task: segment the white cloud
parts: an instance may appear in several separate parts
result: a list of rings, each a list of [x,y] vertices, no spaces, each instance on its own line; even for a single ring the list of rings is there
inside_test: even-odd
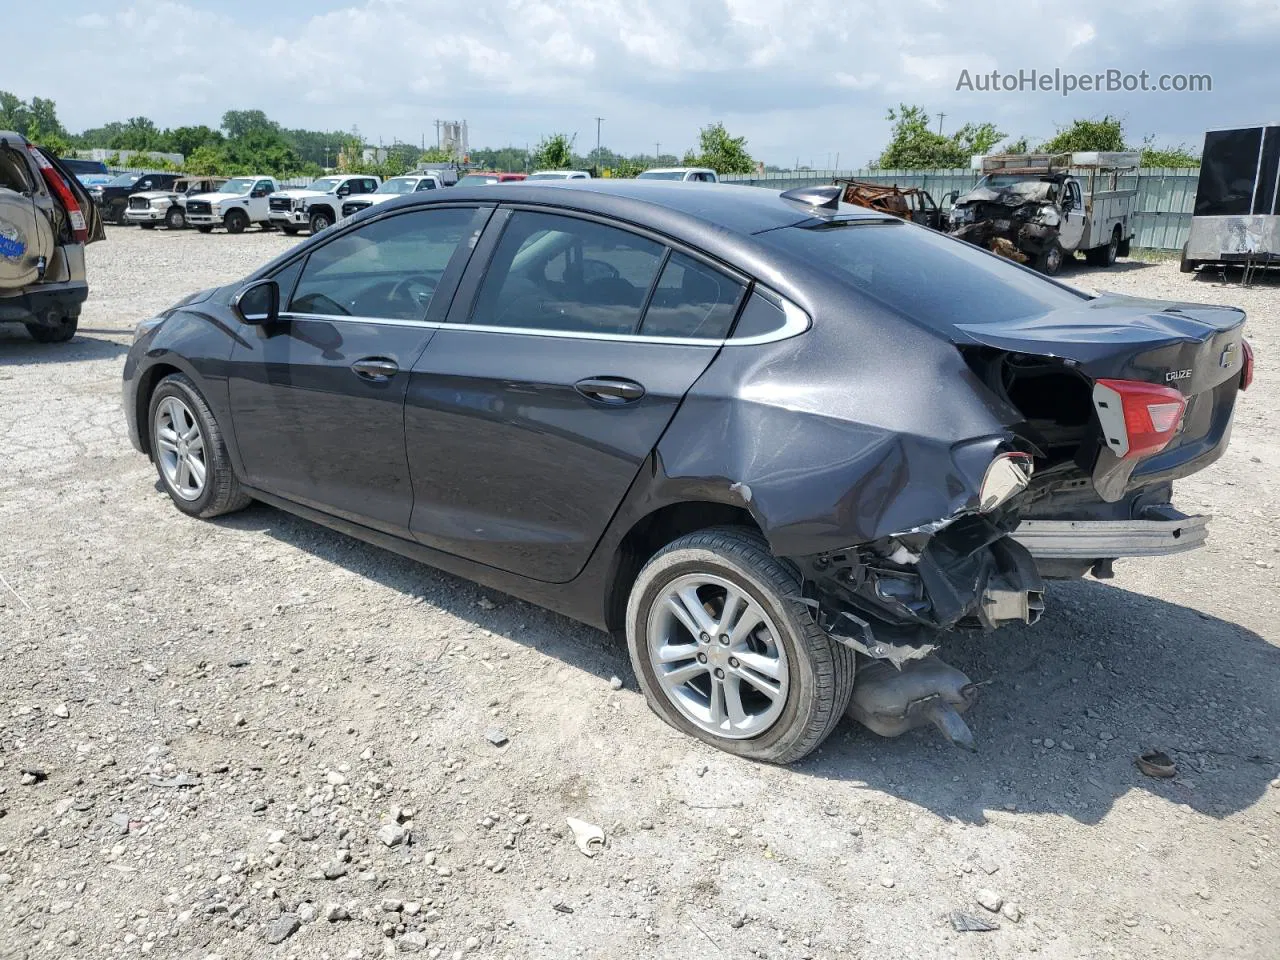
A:
[[[260,108],[286,125],[343,130],[355,125],[368,137],[416,139],[438,119],[469,119],[474,144],[522,143],[559,129],[594,141],[594,116],[605,116],[604,143],[626,151],[683,150],[694,143],[699,126],[721,119],[769,161],[787,162],[808,151],[865,162],[885,140],[885,109],[903,100],[946,115],[948,125],[991,119],[1013,134],[1047,135],[1074,116],[1122,115],[1134,136],[1161,129],[1194,144],[1202,129],[1257,120],[1248,92],[1276,87],[1280,71],[1269,54],[1280,42],[1280,6],[1272,0],[1241,0],[1240,16],[1224,16],[1215,0],[1076,0],[1022,0],[1016,11],[983,3],[928,0],[698,0],[372,0],[281,0],[235,18],[216,0],[99,0],[90,13],[66,15],[75,33],[75,70],[49,71],[46,65],[66,58],[66,36],[47,28],[48,13],[26,3],[6,23],[25,42],[6,53],[5,86],[22,96],[50,96],[73,129],[144,113],[163,125],[217,122],[226,109]],[[1085,73],[1108,68],[1214,73],[1211,97],[1056,97],[1045,94],[985,95],[955,91],[958,74],[1059,68]]]

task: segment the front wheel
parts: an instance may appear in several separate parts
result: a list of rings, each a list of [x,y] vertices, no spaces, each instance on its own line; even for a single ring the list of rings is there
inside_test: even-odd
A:
[[[281,224],[280,228],[287,236],[296,236],[299,232],[300,228],[296,226],[288,224]]]
[[[213,225],[198,225],[197,228],[200,233],[206,234],[211,233],[213,229]]]
[[[789,763],[805,757],[825,740],[846,710],[853,685],[856,655],[821,632],[808,608],[797,600],[800,586],[793,570],[775,557],[759,534],[740,528],[715,528],[683,536],[660,551],[641,569],[629,596],[626,624],[629,653],[642,690],[651,708],[672,727],[729,753],[766,762]]]
[[[186,228],[186,220],[185,213],[181,207],[177,206],[172,206],[167,213],[165,221],[167,229],[180,230]]]
[[[1059,241],[1053,237],[1047,244],[1037,259],[1036,266],[1039,271],[1049,276],[1055,275],[1060,271],[1064,258],[1064,252]]]
[[[183,374],[171,374],[163,379],[152,394],[148,417],[151,453],[163,487],[179,510],[190,515],[207,519],[242,509],[252,501],[242,492],[232,469],[225,443],[215,416],[195,384]]]
[[[151,230],[155,228],[156,224],[152,222],[140,222],[139,225],[142,229],[147,230]]]
[[[318,211],[311,214],[309,223],[311,235],[315,235],[332,225],[332,217],[326,212]]]
[[[228,234],[238,234],[243,232],[249,224],[248,216],[242,210],[231,210],[226,215],[224,219],[224,225]]]

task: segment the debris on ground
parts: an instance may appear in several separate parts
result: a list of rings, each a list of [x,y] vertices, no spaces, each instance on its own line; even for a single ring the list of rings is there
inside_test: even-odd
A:
[[[589,857],[593,857],[603,848],[605,841],[605,835],[601,827],[570,817],[565,819],[573,834],[575,842],[582,853]]]
[[[1139,756],[1135,761],[1140,771],[1148,777],[1163,779],[1171,778],[1177,775],[1177,767],[1173,760],[1168,755],[1161,751],[1152,751]]]
[[[987,932],[1000,929],[1000,925],[994,921],[956,909],[949,915],[952,928],[958,932]]]

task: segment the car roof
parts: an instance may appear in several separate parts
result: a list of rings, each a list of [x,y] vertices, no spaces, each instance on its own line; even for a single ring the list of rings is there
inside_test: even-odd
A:
[[[649,168],[641,172],[650,173],[664,173],[687,172],[715,172],[712,168],[704,167],[681,166],[677,167],[659,167]]]
[[[549,169],[535,171],[529,176],[535,176],[541,174],[555,174],[559,175],[578,174],[585,174],[587,171],[572,169]]]
[[[460,201],[546,205],[597,214],[648,227],[698,244],[707,240],[702,234],[727,231],[745,236],[776,228],[823,219],[825,214],[796,201],[784,199],[781,192],[752,186],[653,180],[605,179],[529,181],[471,187],[460,183],[446,191],[407,195],[382,207],[385,212],[417,203],[452,203]],[[837,214],[841,218],[885,219],[885,213],[842,204]]]

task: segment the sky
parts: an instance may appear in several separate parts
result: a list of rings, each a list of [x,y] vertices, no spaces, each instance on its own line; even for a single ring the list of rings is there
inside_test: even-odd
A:
[[[921,104],[948,133],[967,121],[991,121],[1009,135],[1044,139],[1075,117],[1120,116],[1134,142],[1149,134],[1162,144],[1186,143],[1198,151],[1205,130],[1280,120],[1280,2],[1276,0],[1020,0],[1015,4],[905,0],[413,0],[193,0],[136,4],[119,0],[61,0],[51,4],[18,3],[4,15],[7,44],[0,68],[0,90],[55,99],[62,123],[73,131],[141,114],[161,125],[217,124],[224,110],[258,108],[286,127],[358,131],[370,142],[435,140],[434,120],[468,120],[471,146],[530,145],[551,132],[575,134],[580,152],[595,147],[597,122],[603,145],[623,153],[682,152],[696,143],[699,127],[718,120],[746,140],[753,157],[781,166],[861,166],[878,154],[888,137],[887,109],[900,102]],[[1055,71],[1078,73],[1210,74],[1213,92],[987,92],[956,88],[965,70],[976,87],[979,74]]]

